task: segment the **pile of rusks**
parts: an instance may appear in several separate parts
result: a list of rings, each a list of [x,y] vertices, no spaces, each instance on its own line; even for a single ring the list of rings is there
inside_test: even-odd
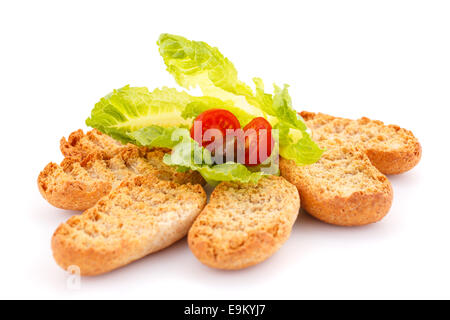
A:
[[[420,162],[421,146],[411,132],[394,125],[385,125],[381,122],[367,119],[351,120],[302,111],[302,116],[311,130],[313,138],[326,151],[319,162],[306,166],[298,166],[290,160],[280,159],[280,176],[269,176],[260,180],[257,185],[222,182],[214,189],[208,202],[203,186],[205,182],[197,172],[179,172],[163,163],[163,155],[171,150],[139,148],[133,145],[124,145],[95,130],[84,133],[80,129],[61,141],[61,150],[65,158],[60,165],[49,163],[39,175],[38,182],[40,192],[50,204],[63,209],[85,211],[80,215],[75,215],[59,226],[52,237],[52,249],[55,260],[63,269],[78,265],[82,275],[95,275],[105,273],[169,246],[186,235],[190,249],[201,262],[211,267],[225,269],[241,269],[261,262],[276,252],[288,238],[301,207],[311,215],[327,223],[343,226],[358,226],[377,222],[389,212],[393,198],[392,186],[385,175],[404,173]]]

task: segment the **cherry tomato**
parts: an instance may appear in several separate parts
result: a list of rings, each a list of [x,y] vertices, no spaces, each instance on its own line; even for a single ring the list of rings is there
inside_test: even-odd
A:
[[[249,123],[245,126],[243,130],[245,135],[245,165],[252,166],[260,164],[266,160],[271,154],[273,149],[274,143],[272,136],[272,128],[270,124],[264,117],[259,117],[254,119]]]
[[[235,130],[241,127],[239,120],[230,112],[226,110],[222,109],[212,109],[204,112],[197,116],[191,129],[190,132],[191,137],[201,145],[211,151],[215,148],[214,139],[215,141],[214,131],[211,131],[205,135],[205,132],[210,129],[217,129],[222,136],[223,141],[225,141],[226,133],[226,129],[231,129]],[[199,122],[201,122],[201,130],[198,124]]]

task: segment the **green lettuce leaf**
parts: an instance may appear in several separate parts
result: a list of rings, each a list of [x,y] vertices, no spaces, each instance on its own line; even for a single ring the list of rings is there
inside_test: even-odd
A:
[[[258,108],[248,103],[245,97],[253,95],[252,89],[237,78],[237,71],[232,63],[220,53],[218,49],[210,46],[207,43],[199,41],[192,41],[180,36],[168,34],[161,34],[157,43],[159,47],[159,51],[167,67],[167,71],[172,74],[179,85],[187,89],[197,86],[200,87],[204,95],[218,98],[224,101],[232,101],[233,104],[254,117],[264,116],[264,113]]]
[[[218,49],[210,46],[207,43],[199,41],[191,41],[183,37],[169,34],[161,34],[157,43],[159,46],[159,52],[163,58],[169,72],[174,75],[175,79],[182,87],[189,88],[198,85],[202,86],[203,82],[211,81],[215,86],[229,92],[239,95],[252,94],[252,90],[245,83],[238,80],[237,75],[237,71],[232,63],[220,53]]]
[[[282,89],[275,85],[273,95],[265,93],[263,81],[254,77],[255,91],[238,79],[237,72],[233,64],[220,53],[218,49],[200,41],[191,41],[183,37],[169,34],[162,34],[157,42],[160,53],[163,58],[168,70],[174,77],[178,84],[188,89],[199,85],[204,95],[215,97],[224,101],[232,101],[232,107],[245,114],[244,126],[249,119],[261,116],[266,118],[271,124],[274,129],[280,130],[280,153],[283,157],[294,160],[299,165],[311,164],[319,160],[323,152],[310,137],[305,123],[292,106],[291,98],[286,84]],[[187,107],[183,114],[192,116],[206,110],[208,106]]]
[[[279,154],[286,159],[290,159],[294,160],[297,164],[301,165],[305,165],[312,164],[318,161],[324,150],[319,147],[311,138],[309,135],[305,134],[299,139],[295,141],[288,135],[282,135],[282,131],[280,129],[280,147]],[[282,143],[283,139],[291,141],[287,143]]]
[[[127,134],[139,129],[155,125],[162,127],[186,127],[190,126],[192,121],[183,118],[181,114],[184,109],[194,99],[189,94],[169,88],[156,89],[151,93],[146,87],[131,87],[128,85],[114,91],[103,98],[97,103],[91,113],[91,117],[86,120],[87,125],[93,127],[123,143],[133,142],[133,138]]]
[[[148,139],[162,132],[160,128],[171,127],[190,127],[194,118],[207,109],[217,108],[226,109],[235,114],[244,125],[254,117],[234,106],[232,101],[223,101],[215,97],[201,96],[202,97],[192,96],[185,92],[170,88],[155,89],[152,93],[146,87],[132,87],[128,85],[114,91],[103,98],[97,103],[91,113],[91,117],[86,120],[86,124],[124,143],[135,143],[138,136],[142,139]],[[144,136],[137,130],[147,128]]]
[[[154,147],[167,148],[172,148],[179,143],[184,133],[184,131],[180,134],[180,130],[185,130],[187,129],[183,129],[175,127],[170,127],[166,128],[159,126],[154,125],[146,127],[126,134],[133,140],[133,142],[140,146]]]
[[[255,184],[265,175],[261,172],[253,172],[248,170],[246,166],[238,163],[232,162],[228,162],[223,164],[219,164],[214,166],[190,167],[190,168],[199,172],[208,184],[215,186],[219,183],[223,181],[230,181],[244,183],[250,183]]]
[[[263,172],[252,172],[244,165],[238,163],[230,162],[219,164],[213,164],[212,154],[206,149],[198,145],[198,143],[191,139],[188,132],[187,132],[183,141],[174,147],[171,154],[166,154],[163,161],[169,165],[176,166],[183,171],[191,169],[199,172],[209,185],[215,186],[222,181],[232,181],[246,183],[257,183],[262,176],[264,175]]]

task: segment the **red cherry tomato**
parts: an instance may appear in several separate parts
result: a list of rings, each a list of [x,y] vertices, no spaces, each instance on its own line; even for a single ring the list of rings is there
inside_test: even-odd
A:
[[[191,137],[201,145],[211,151],[215,148],[214,139],[215,141],[214,131],[207,132],[205,137],[205,132],[210,129],[217,129],[222,136],[223,141],[225,141],[226,133],[226,129],[231,129],[235,130],[241,127],[238,119],[230,112],[226,110],[222,109],[212,109],[204,112],[197,116],[191,129],[190,132]],[[202,123],[200,128],[199,123]]]
[[[260,164],[266,160],[271,154],[273,149],[274,143],[272,136],[272,128],[270,124],[264,117],[259,117],[254,119],[249,123],[245,126],[243,130],[245,135],[245,165],[252,166]]]

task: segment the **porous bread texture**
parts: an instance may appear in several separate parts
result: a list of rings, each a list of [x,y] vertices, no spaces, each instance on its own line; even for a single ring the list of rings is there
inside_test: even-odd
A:
[[[48,164],[38,177],[38,186],[41,193],[46,200],[55,207],[72,210],[85,210],[91,207],[102,197],[106,195],[123,180],[140,175],[153,174],[163,180],[173,181],[182,184],[186,183],[203,184],[205,180],[196,172],[191,171],[183,173],[163,163],[164,152],[158,149],[150,150],[143,148],[137,148],[133,146],[126,146],[117,151],[115,157],[109,158],[107,153],[101,152],[91,153],[83,158],[75,157],[64,158],[60,166],[53,163]]]
[[[312,131],[313,139],[327,148],[328,143],[338,139],[344,144],[351,146],[356,146],[365,152],[375,167],[381,172],[388,175],[393,174],[399,174],[407,171],[413,168],[420,160],[422,152],[421,146],[417,139],[411,132],[396,125],[384,125],[382,121],[372,120],[365,117],[357,120],[353,120],[335,117],[320,113],[314,113],[304,111],[300,113],[307,125]]]
[[[301,200],[302,206],[308,213],[321,220],[328,223],[343,226],[358,226],[373,223],[382,219],[388,212],[392,204],[393,192],[391,185],[387,178],[376,169],[371,163],[365,152],[359,150],[346,144],[342,144],[339,140],[328,140],[327,150],[316,164],[304,166],[297,166],[294,161],[281,158],[279,163],[281,175],[297,187]]]
[[[104,152],[107,157],[114,157],[117,153],[124,145],[107,135],[95,129],[91,130],[84,134],[83,130],[79,129],[79,130],[72,132],[67,139],[64,136],[60,141],[60,150],[65,157],[79,157],[83,158],[88,155],[94,152]]]
[[[54,163],[49,163],[39,175],[38,180],[38,187],[41,194],[50,204],[58,208],[70,210],[84,210],[91,207],[102,197],[108,194],[112,187],[111,183],[107,181],[96,179],[90,176],[87,170],[78,163],[76,161],[73,165],[73,170],[69,170],[65,169],[63,164],[60,166]]]
[[[125,149],[135,148],[144,151],[148,151],[148,148],[144,147],[139,147],[130,143],[125,145],[107,135],[102,133],[96,129],[91,130],[85,133],[80,129],[69,134],[67,141],[64,136],[60,141],[60,150],[65,157],[78,158],[83,159],[93,153],[102,152],[106,157],[111,158],[113,157]],[[170,152],[170,149],[164,148],[152,148],[152,150],[158,150],[165,153]]]
[[[240,269],[254,265],[265,260],[277,251],[288,238],[299,211],[300,201],[296,188],[282,177],[274,176],[263,177],[257,184],[246,184],[226,182],[220,183],[211,194],[210,201],[195,221],[188,235],[188,244],[194,255],[204,264],[213,268],[226,269]]]
[[[57,263],[66,271],[71,265],[79,267],[82,275],[96,275],[105,273],[128,264],[149,254],[165,248],[185,236],[194,220],[206,204],[206,195],[201,185],[181,184],[160,180],[153,175],[139,176],[124,181],[94,206],[80,215],[71,217],[67,222],[61,224],[54,233],[52,240],[53,255]]]

